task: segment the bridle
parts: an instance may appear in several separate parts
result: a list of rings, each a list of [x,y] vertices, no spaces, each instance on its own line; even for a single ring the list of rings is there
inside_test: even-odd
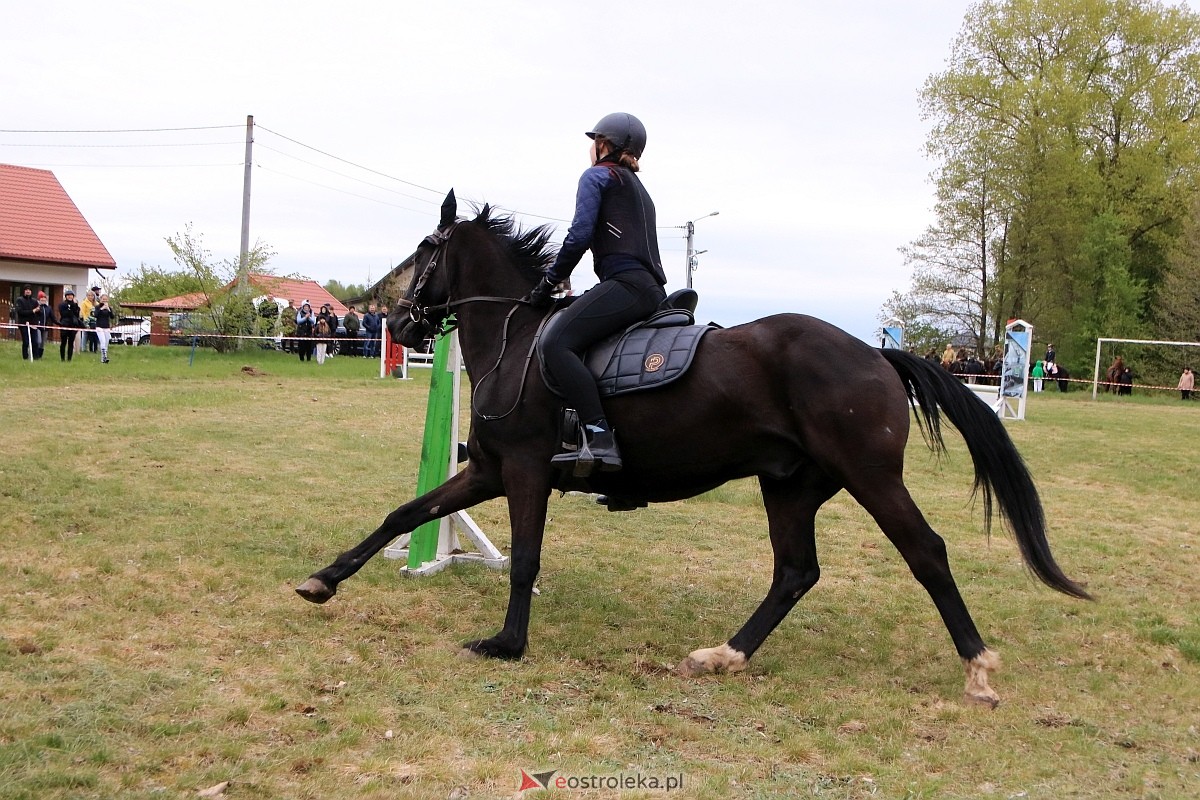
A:
[[[517,309],[524,305],[529,305],[528,300],[496,296],[474,296],[456,299],[450,299],[448,291],[446,303],[424,305],[420,304],[420,295],[429,279],[445,255],[450,239],[462,220],[457,220],[448,226],[440,227],[424,239],[422,243],[434,246],[435,250],[426,267],[416,279],[411,291],[411,298],[401,298],[395,304],[401,308],[407,308],[411,322],[421,327],[427,335],[445,335],[457,328],[457,322],[447,323],[454,309],[467,304],[479,302],[499,302],[513,305],[503,323],[500,352],[493,367],[476,381],[471,400],[472,409],[482,420],[494,421],[507,417],[519,406],[530,364],[543,328],[553,313],[553,308],[548,309],[526,355],[516,399],[511,407],[502,414],[492,415],[481,413],[474,402],[484,381],[498,370],[507,348],[509,324]],[[432,312],[439,312],[435,324]]]
[[[445,254],[447,245],[454,231],[459,223],[457,221],[447,227],[439,228],[423,240],[423,244],[433,245],[435,250],[426,267],[416,279],[410,294],[412,299],[402,298],[397,301],[397,305],[408,310],[409,317],[413,324],[420,325],[431,332],[434,327],[434,323],[429,322],[431,312],[438,309],[443,309],[448,313],[451,308],[451,301],[439,305],[421,306],[420,295],[431,275],[435,272],[440,260]]]
[[[448,298],[446,302],[437,304],[421,305],[420,294],[431,276],[436,270],[446,251],[450,238],[462,220],[457,220],[448,226],[436,230],[424,239],[423,243],[432,245],[436,248],[424,271],[418,277],[411,293],[411,299],[401,298],[395,304],[401,308],[407,308],[410,320],[415,324],[422,325],[432,333],[437,323],[429,321],[433,318],[432,312],[443,312],[438,317],[439,322],[443,322],[455,308],[471,303],[480,302],[490,302],[511,303],[517,306],[528,303],[524,299],[496,296],[473,296],[457,299]],[[456,323],[436,329],[441,334],[448,333],[456,327]]]

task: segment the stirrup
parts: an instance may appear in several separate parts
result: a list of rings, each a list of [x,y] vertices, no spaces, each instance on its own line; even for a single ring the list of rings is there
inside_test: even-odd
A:
[[[577,451],[558,454],[551,458],[551,465],[570,472],[573,477],[582,478],[588,477],[596,470],[606,472],[619,471],[623,466],[615,440],[614,432],[610,430],[597,434],[595,438],[601,439],[600,445],[595,451],[591,448],[595,441],[589,442],[581,426],[579,437],[579,446]]]

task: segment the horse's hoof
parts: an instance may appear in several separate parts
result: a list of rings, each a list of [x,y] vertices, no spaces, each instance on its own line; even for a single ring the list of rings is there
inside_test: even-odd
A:
[[[516,660],[522,658],[524,651],[524,647],[513,647],[504,642],[498,637],[480,640],[464,643],[459,657],[466,658],[466,651],[477,656],[509,660]]]
[[[993,709],[997,708],[1000,703],[1000,697],[993,692],[991,695],[981,694],[964,693],[964,702],[968,705],[974,705]]]
[[[963,659],[967,678],[964,690],[964,702],[970,705],[977,705],[994,709],[1000,704],[999,695],[989,686],[989,674],[1000,669],[1000,655],[994,651],[985,648],[979,655],[972,659]]]
[[[714,673],[718,674],[739,672],[745,669],[747,665],[747,657],[739,651],[732,648],[727,643],[717,647],[696,650],[691,653],[677,666],[676,670],[682,677],[691,678],[706,674]]]
[[[318,604],[323,604],[335,595],[336,589],[331,588],[322,581],[314,577],[310,577],[305,582],[295,589],[296,593],[306,600]]]

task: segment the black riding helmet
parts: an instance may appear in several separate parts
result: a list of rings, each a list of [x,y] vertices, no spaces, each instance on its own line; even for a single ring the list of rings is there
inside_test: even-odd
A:
[[[628,152],[636,158],[640,158],[647,142],[647,135],[645,127],[640,120],[631,114],[620,112],[605,115],[586,135],[594,140],[597,135],[602,136],[618,150]]]

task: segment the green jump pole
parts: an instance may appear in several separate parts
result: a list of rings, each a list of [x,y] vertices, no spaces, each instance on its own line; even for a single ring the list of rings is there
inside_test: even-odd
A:
[[[453,375],[448,367],[451,339],[449,334],[438,338],[435,347],[417,487],[418,497],[438,487],[446,480],[449,466],[453,402]],[[436,558],[441,521],[436,519],[422,525],[413,531],[410,538],[408,556],[408,567],[413,570]]]

